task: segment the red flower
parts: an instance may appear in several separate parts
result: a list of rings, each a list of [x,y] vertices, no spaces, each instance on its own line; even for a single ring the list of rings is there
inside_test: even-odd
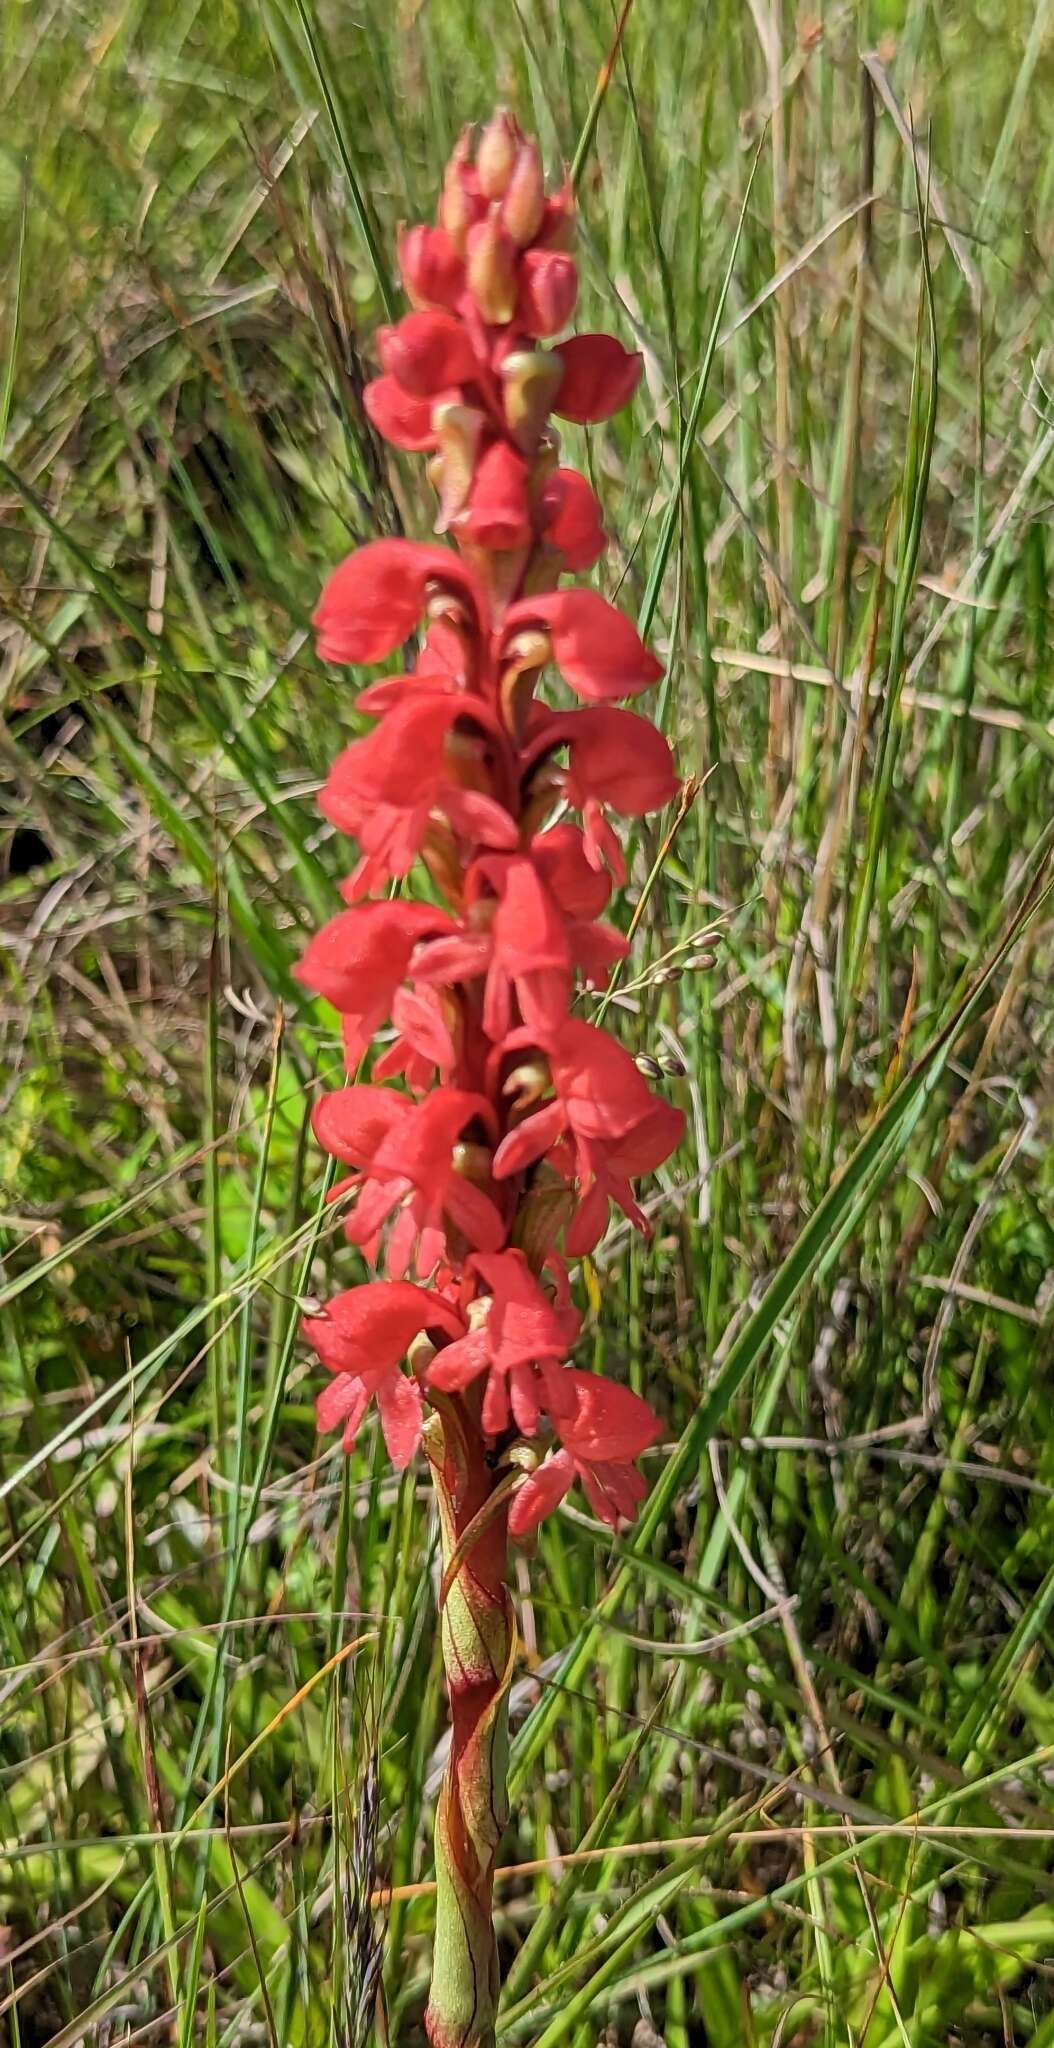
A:
[[[398,1370],[413,1339],[428,1329],[443,1337],[462,1333],[463,1320],[440,1293],[393,1281],[377,1281],[340,1294],[329,1301],[320,1313],[304,1318],[301,1328],[333,1379],[316,1398],[318,1428],[325,1433],[343,1424],[345,1449],[351,1449],[368,1402],[376,1395],[385,1440],[394,1465],[401,1470],[408,1464],[421,1437],[422,1395],[417,1381]]]
[[[486,975],[482,1022],[485,1034],[494,1044],[506,1038],[513,1023],[512,1000],[515,993],[522,1021],[547,1032],[559,1029],[571,1000],[573,965],[580,964],[590,985],[602,985],[615,961],[625,956],[627,944],[618,932],[568,911],[546,881],[546,866],[559,886],[562,872],[560,860],[539,834],[527,855],[485,857],[475,863],[466,878],[465,892],[468,916],[461,930],[422,944],[414,955],[410,971],[416,979],[446,987]]]
[[[532,1273],[522,1252],[516,1249],[473,1256],[470,1268],[481,1277],[491,1296],[485,1315],[469,1332],[441,1350],[428,1368],[428,1384],[444,1392],[460,1391],[484,1372],[489,1374],[483,1400],[482,1419],[487,1432],[498,1437],[509,1427],[510,1413],[519,1431],[530,1437],[536,1433],[542,1411],[555,1418],[571,1416],[575,1403],[561,1367],[577,1340],[582,1320],[571,1304],[565,1272],[557,1261],[557,1300],[551,1300]]]
[[[635,694],[653,684],[663,673],[663,666],[645,648],[631,622],[597,593],[586,589],[568,589],[521,600],[509,608],[505,621],[506,636],[525,626],[541,626],[549,635],[553,659],[567,683],[583,698],[598,701]]]
[[[344,1037],[350,1065],[355,1064],[377,1031],[389,1018],[397,989],[406,977],[413,948],[425,937],[454,928],[452,919],[427,905],[390,900],[359,905],[337,915],[310,941],[295,973],[303,984],[329,1001],[344,1016]]]
[[[418,311],[410,314],[394,326],[382,329],[378,336],[378,353],[384,371],[396,380],[404,391],[418,398],[435,398],[441,393],[471,382],[480,374],[477,359],[464,324],[451,313],[439,311]]]
[[[577,1184],[578,1209],[567,1235],[568,1250],[579,1254],[598,1242],[606,1218],[608,1199],[614,1199],[640,1228],[645,1221],[631,1194],[629,1176],[656,1167],[675,1149],[683,1133],[683,1114],[653,1095],[631,1056],[604,1031],[571,1017],[548,1037],[536,1034],[547,1057],[555,1098],[514,1126],[499,1144],[492,1167],[498,1181],[516,1174],[543,1156]],[[507,1047],[534,1044],[529,1028],[512,1033]]]
[[[566,713],[543,715],[535,726],[525,758],[532,765],[557,748],[567,746],[568,762],[558,779],[567,802],[581,812],[585,826],[585,851],[590,863],[599,869],[606,862],[618,880],[624,880],[625,870],[621,847],[604,814],[609,807],[624,816],[639,816],[667,804],[677,792],[679,785],[670,749],[663,735],[651,723],[625,710],[606,706]]]
[[[342,563],[326,585],[315,617],[321,659],[348,664],[382,662],[416,636],[419,650],[358,694],[356,710],[378,721],[335,760],[319,802],[324,816],[358,841],[361,859],[343,894],[350,905],[307,946],[298,976],[341,1012],[349,1066],[392,1020],[372,1080],[401,1079],[403,1088],[352,1084],[319,1099],[312,1118],[318,1142],[345,1166],[346,1235],[390,1276],[340,1295],[304,1327],[332,1379],[318,1399],[319,1427],[343,1426],[347,1446],[374,1395],[393,1462],[404,1468],[421,1438],[423,1401],[435,1408],[428,1440],[446,1557],[441,1635],[452,1709],[451,1755],[437,1812],[437,1966],[425,2028],[433,2044],[493,2032],[498,1959],[487,1933],[500,1820],[500,1721],[512,1656],[506,1542],[530,1532],[577,1478],[598,1516],[615,1528],[632,1516],[646,1488],[633,1460],[657,1437],[657,1419],[633,1393],[567,1365],[581,1327],[557,1242],[580,1254],[600,1240],[613,1202],[645,1229],[633,1182],[660,1165],[682,1136],[683,1114],[652,1093],[628,1051],[574,1013],[582,983],[603,986],[628,942],[601,919],[624,860],[611,815],[637,817],[670,801],[678,784],[666,739],[612,702],[642,692],[664,672],[629,619],[592,589],[556,587],[596,563],[605,545],[600,506],[585,476],[558,464],[554,416],[585,424],[610,418],[635,392],[644,360],[608,335],[581,334],[547,347],[573,319],[578,291],[571,182],[547,199],[538,145],[501,109],[479,135],[465,129],[446,167],[437,225],[400,236],[400,267],[415,310],[377,336],[381,373],[364,392],[369,421],[395,447],[426,454],[442,532],[463,552],[402,539],[376,540]],[[444,906],[355,899],[406,874],[419,856]],[[554,712],[537,695],[549,663],[588,709]],[[542,1425],[558,1439],[551,1455],[526,1475]],[[539,830],[557,803],[581,814]]]
[[[633,1519],[647,1488],[633,1461],[656,1441],[661,1427],[648,1405],[622,1385],[573,1368],[565,1373],[576,1396],[574,1414],[557,1422],[563,1448],[546,1459],[518,1490],[509,1515],[510,1534],[520,1539],[526,1536],[559,1504],[577,1477],[599,1518],[612,1527]]]
[[[473,571],[448,549],[397,539],[373,541],[345,559],[328,581],[314,616],[320,658],[333,663],[365,663],[383,659],[408,638],[422,617],[430,584],[458,598],[477,631],[487,608]]]
[[[453,1075],[457,1064],[458,1048],[450,1017],[442,997],[431,989],[409,989],[401,986],[396,992],[392,1007],[392,1019],[396,1027],[396,1037],[382,1056],[375,1061],[373,1074],[376,1081],[403,1076],[413,1092],[422,1093],[430,1087],[437,1073],[440,1081],[446,1083]]]
[[[574,922],[592,921],[601,915],[609,900],[612,885],[606,872],[597,870],[589,860],[583,833],[569,821],[562,821],[535,835],[530,844],[531,855],[564,914]]]
[[[426,452],[435,449],[437,438],[433,422],[433,409],[437,401],[409,396],[393,376],[382,376],[366,384],[363,394],[364,407],[371,422],[380,434],[394,445],[406,451]]]
[[[650,1235],[650,1227],[634,1195],[632,1182],[660,1166],[681,1144],[686,1126],[683,1111],[657,1098],[650,1113],[622,1137],[612,1140],[580,1140],[577,1150],[578,1196],[576,1211],[566,1233],[566,1249],[570,1255],[581,1256],[593,1251],[602,1238],[607,1224],[609,1204],[613,1200],[640,1233]]]
[[[605,420],[626,405],[637,387],[643,367],[643,356],[629,352],[613,337],[603,334],[575,335],[561,344],[558,352],[563,372],[553,409],[562,417],[582,424]]]
[[[640,816],[673,798],[678,782],[665,738],[612,700],[641,693],[664,673],[629,619],[592,589],[554,587],[561,573],[588,570],[605,547],[600,507],[585,476],[554,464],[553,414],[582,423],[607,419],[633,396],[643,359],[609,335],[583,334],[543,348],[573,317],[578,289],[571,186],[546,199],[538,146],[501,112],[478,139],[466,129],[447,167],[437,225],[402,234],[399,261],[415,310],[377,336],[382,373],[364,394],[370,421],[395,446],[430,454],[442,529],[466,552],[394,538],[371,543],[339,565],[315,613],[321,658],[350,665],[382,661],[421,631],[417,660],[359,693],[357,708],[379,722],[336,759],[319,800],[324,817],[359,841],[361,861],[343,892],[351,905],[308,945],[298,976],[340,1011],[350,1065],[390,1019],[395,1031],[374,1064],[374,1081],[400,1076],[412,1093],[350,1085],[317,1103],[317,1138],[350,1169],[348,1236],[373,1259],[384,1253],[392,1283],[342,1297],[308,1331],[336,1378],[321,1400],[352,1431],[374,1390],[401,1463],[419,1436],[421,1389],[400,1370],[407,1343],[425,1327],[437,1343],[426,1384],[453,1396],[485,1375],[477,1416],[488,1435],[534,1434],[544,1413],[557,1424],[562,1446],[524,1486],[512,1514],[527,1529],[578,1474],[606,1520],[631,1513],[642,1487],[631,1460],[656,1427],[636,1398],[565,1367],[579,1327],[561,1262],[555,1261],[555,1292],[509,1244],[520,1180],[539,1160],[570,1189],[570,1204],[556,1190],[570,1252],[596,1245],[613,1202],[644,1228],[632,1182],[665,1160],[683,1133],[682,1113],[655,1096],[618,1042],[573,1014],[576,983],[603,986],[627,941],[601,919],[623,856],[610,815]],[[357,898],[406,874],[420,855],[450,908]],[[588,708],[554,713],[532,696],[548,661]],[[442,1279],[433,1326],[422,1322],[422,1294],[402,1281],[410,1266]],[[579,811],[582,822],[534,829],[550,800]]]
[[[516,826],[501,805],[484,791],[463,786],[455,777],[466,772],[473,757],[473,743],[466,739],[461,760],[453,760],[447,744],[454,722],[472,706],[454,693],[429,690],[421,682],[390,707],[374,732],[350,745],[335,761],[319,799],[319,808],[334,825],[357,838],[365,855],[350,882],[350,893],[356,896],[388,879],[406,874],[424,844],[434,812],[440,812],[451,826],[488,845],[510,847],[517,843]],[[481,759],[480,742],[475,745],[475,759]]]
[[[346,1226],[346,1234],[373,1262],[386,1225],[391,1224],[387,1247],[388,1271],[401,1280],[414,1256],[418,1275],[426,1276],[447,1253],[446,1232],[452,1227],[472,1249],[497,1250],[505,1240],[505,1223],[495,1201],[458,1168],[468,1160],[459,1140],[466,1127],[476,1120],[493,1137],[495,1116],[487,1099],[468,1091],[439,1087],[420,1104],[385,1088],[356,1084],[321,1097],[311,1119],[316,1139],[331,1155],[356,1170],[337,1192],[355,1191],[357,1200]]]
[[[544,1119],[546,1129],[554,1127],[554,1115],[559,1111],[559,1127],[576,1137],[605,1140],[624,1137],[650,1115],[656,1100],[630,1054],[605,1031],[578,1019],[568,1019],[543,1043],[556,1095],[556,1102],[518,1125],[502,1142],[494,1163],[498,1176],[517,1169],[526,1159],[538,1157]],[[526,1042],[523,1032],[515,1034],[517,1043]]]

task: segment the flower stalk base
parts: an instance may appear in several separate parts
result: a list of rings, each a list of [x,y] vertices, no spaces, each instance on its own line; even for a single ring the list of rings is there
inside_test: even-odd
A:
[[[499,1980],[497,1949],[492,1920],[493,1875],[498,1848],[507,1818],[508,1696],[516,1648],[515,1620],[507,1583],[507,1479],[496,1473],[474,1404],[441,1402],[425,1423],[424,1438],[439,1510],[443,1561],[442,1648],[451,1715],[451,1747],[436,1814],[435,1841],[437,1896],[434,1968],[425,2029],[434,2048],[493,2048]]]

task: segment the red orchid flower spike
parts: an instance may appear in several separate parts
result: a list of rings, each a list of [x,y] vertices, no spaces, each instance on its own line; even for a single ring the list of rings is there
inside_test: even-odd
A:
[[[336,568],[315,612],[319,654],[330,663],[399,663],[357,698],[372,725],[336,758],[319,801],[325,817],[359,846],[343,909],[306,947],[299,978],[340,1013],[349,1075],[382,1033],[371,1076],[321,1096],[313,1115],[317,1141],[349,1171],[336,1189],[348,1237],[379,1276],[338,1295],[305,1320],[305,1333],[331,1378],[318,1397],[318,1424],[351,1446],[373,1401],[393,1464],[405,1468],[422,1442],[433,1471],[445,1558],[442,1633],[452,1719],[451,1753],[436,1818],[437,1922],[427,2029],[435,2048],[492,2048],[498,1983],[490,1895],[504,1812],[505,1704],[516,1652],[507,1558],[576,1483],[612,1529],[631,1519],[646,1489],[636,1461],[660,1432],[649,1406],[625,1388],[569,1364],[581,1328],[566,1261],[600,1242],[613,1203],[645,1230],[633,1183],[668,1159],[683,1137],[682,1112],[654,1094],[628,1051],[580,1013],[582,989],[603,987],[628,944],[602,916],[626,866],[616,822],[662,808],[679,788],[668,744],[651,723],[616,702],[643,693],[663,672],[629,620],[595,590],[559,583],[598,561],[606,540],[591,484],[561,460],[557,421],[603,422],[631,399],[642,359],[608,334],[561,335],[574,316],[578,288],[571,189],[546,194],[537,144],[502,110],[476,138],[466,130],[446,171],[436,224],[405,231],[398,252],[411,312],[377,337],[381,373],[364,392],[369,421],[396,448],[428,454],[441,543],[377,539]],[[390,893],[420,871],[428,897]]]

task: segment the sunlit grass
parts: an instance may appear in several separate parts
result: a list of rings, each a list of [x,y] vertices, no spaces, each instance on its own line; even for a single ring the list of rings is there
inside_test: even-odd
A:
[[[313,1432],[314,1372],[295,1335],[300,1303],[353,1274],[305,1123],[316,1083],[342,1071],[333,1021],[289,972],[347,865],[312,796],[354,716],[354,681],[314,662],[307,622],[323,574],[358,538],[431,522],[418,474],[375,444],[358,399],[393,285],[394,228],[427,212],[457,127],[504,95],[579,176],[585,327],[606,326],[645,348],[647,376],[629,413],[567,444],[600,480],[614,543],[599,572],[666,659],[659,711],[699,794],[667,847],[668,817],[638,832],[623,917],[641,922],[619,1030],[665,1069],[692,1136],[646,1197],[656,1230],[647,1245],[614,1231],[586,1276],[583,1355],[648,1392],[666,1423],[642,1524],[619,1544],[571,1506],[518,1571],[523,1656],[513,1695],[515,1801],[499,1891],[509,2041],[582,2048],[645,2019],[673,2048],[1053,2041],[1054,1857],[1051,1053],[1050,308],[1054,14],[1044,0],[985,14],[912,0],[783,16],[770,5],[634,6],[603,93],[616,16],[587,0],[483,11],[463,0],[352,11],[316,0],[21,7],[3,7],[0,647],[0,924],[5,944],[0,1412],[0,2025],[19,2048],[87,2040],[357,2044],[375,2023],[374,1930],[382,1938],[387,2039],[418,2043],[430,1940],[430,1821],[446,1720],[434,1631],[438,1552],[421,1474],[397,1480],[369,1429],[349,1462]]]

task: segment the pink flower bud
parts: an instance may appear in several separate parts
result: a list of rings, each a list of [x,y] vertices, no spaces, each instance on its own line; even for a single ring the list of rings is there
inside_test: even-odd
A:
[[[419,225],[403,232],[399,242],[399,262],[406,290],[413,304],[418,307],[455,310],[464,287],[464,266],[446,230]]]
[[[506,324],[514,317],[517,303],[518,285],[515,247],[500,223],[499,209],[494,207],[486,220],[473,227],[468,236],[467,273],[468,286],[484,320],[493,325]]]
[[[507,190],[522,139],[518,126],[505,109],[500,107],[484,128],[477,153],[476,168],[482,193],[489,200],[501,199]]]
[[[544,178],[539,148],[533,140],[524,142],[519,150],[503,201],[503,221],[508,232],[520,247],[525,247],[534,240],[545,214]]]
[[[570,255],[554,250],[528,249],[521,260],[518,315],[523,325],[532,336],[542,338],[555,334],[569,323],[577,300],[578,280],[576,264]]]

